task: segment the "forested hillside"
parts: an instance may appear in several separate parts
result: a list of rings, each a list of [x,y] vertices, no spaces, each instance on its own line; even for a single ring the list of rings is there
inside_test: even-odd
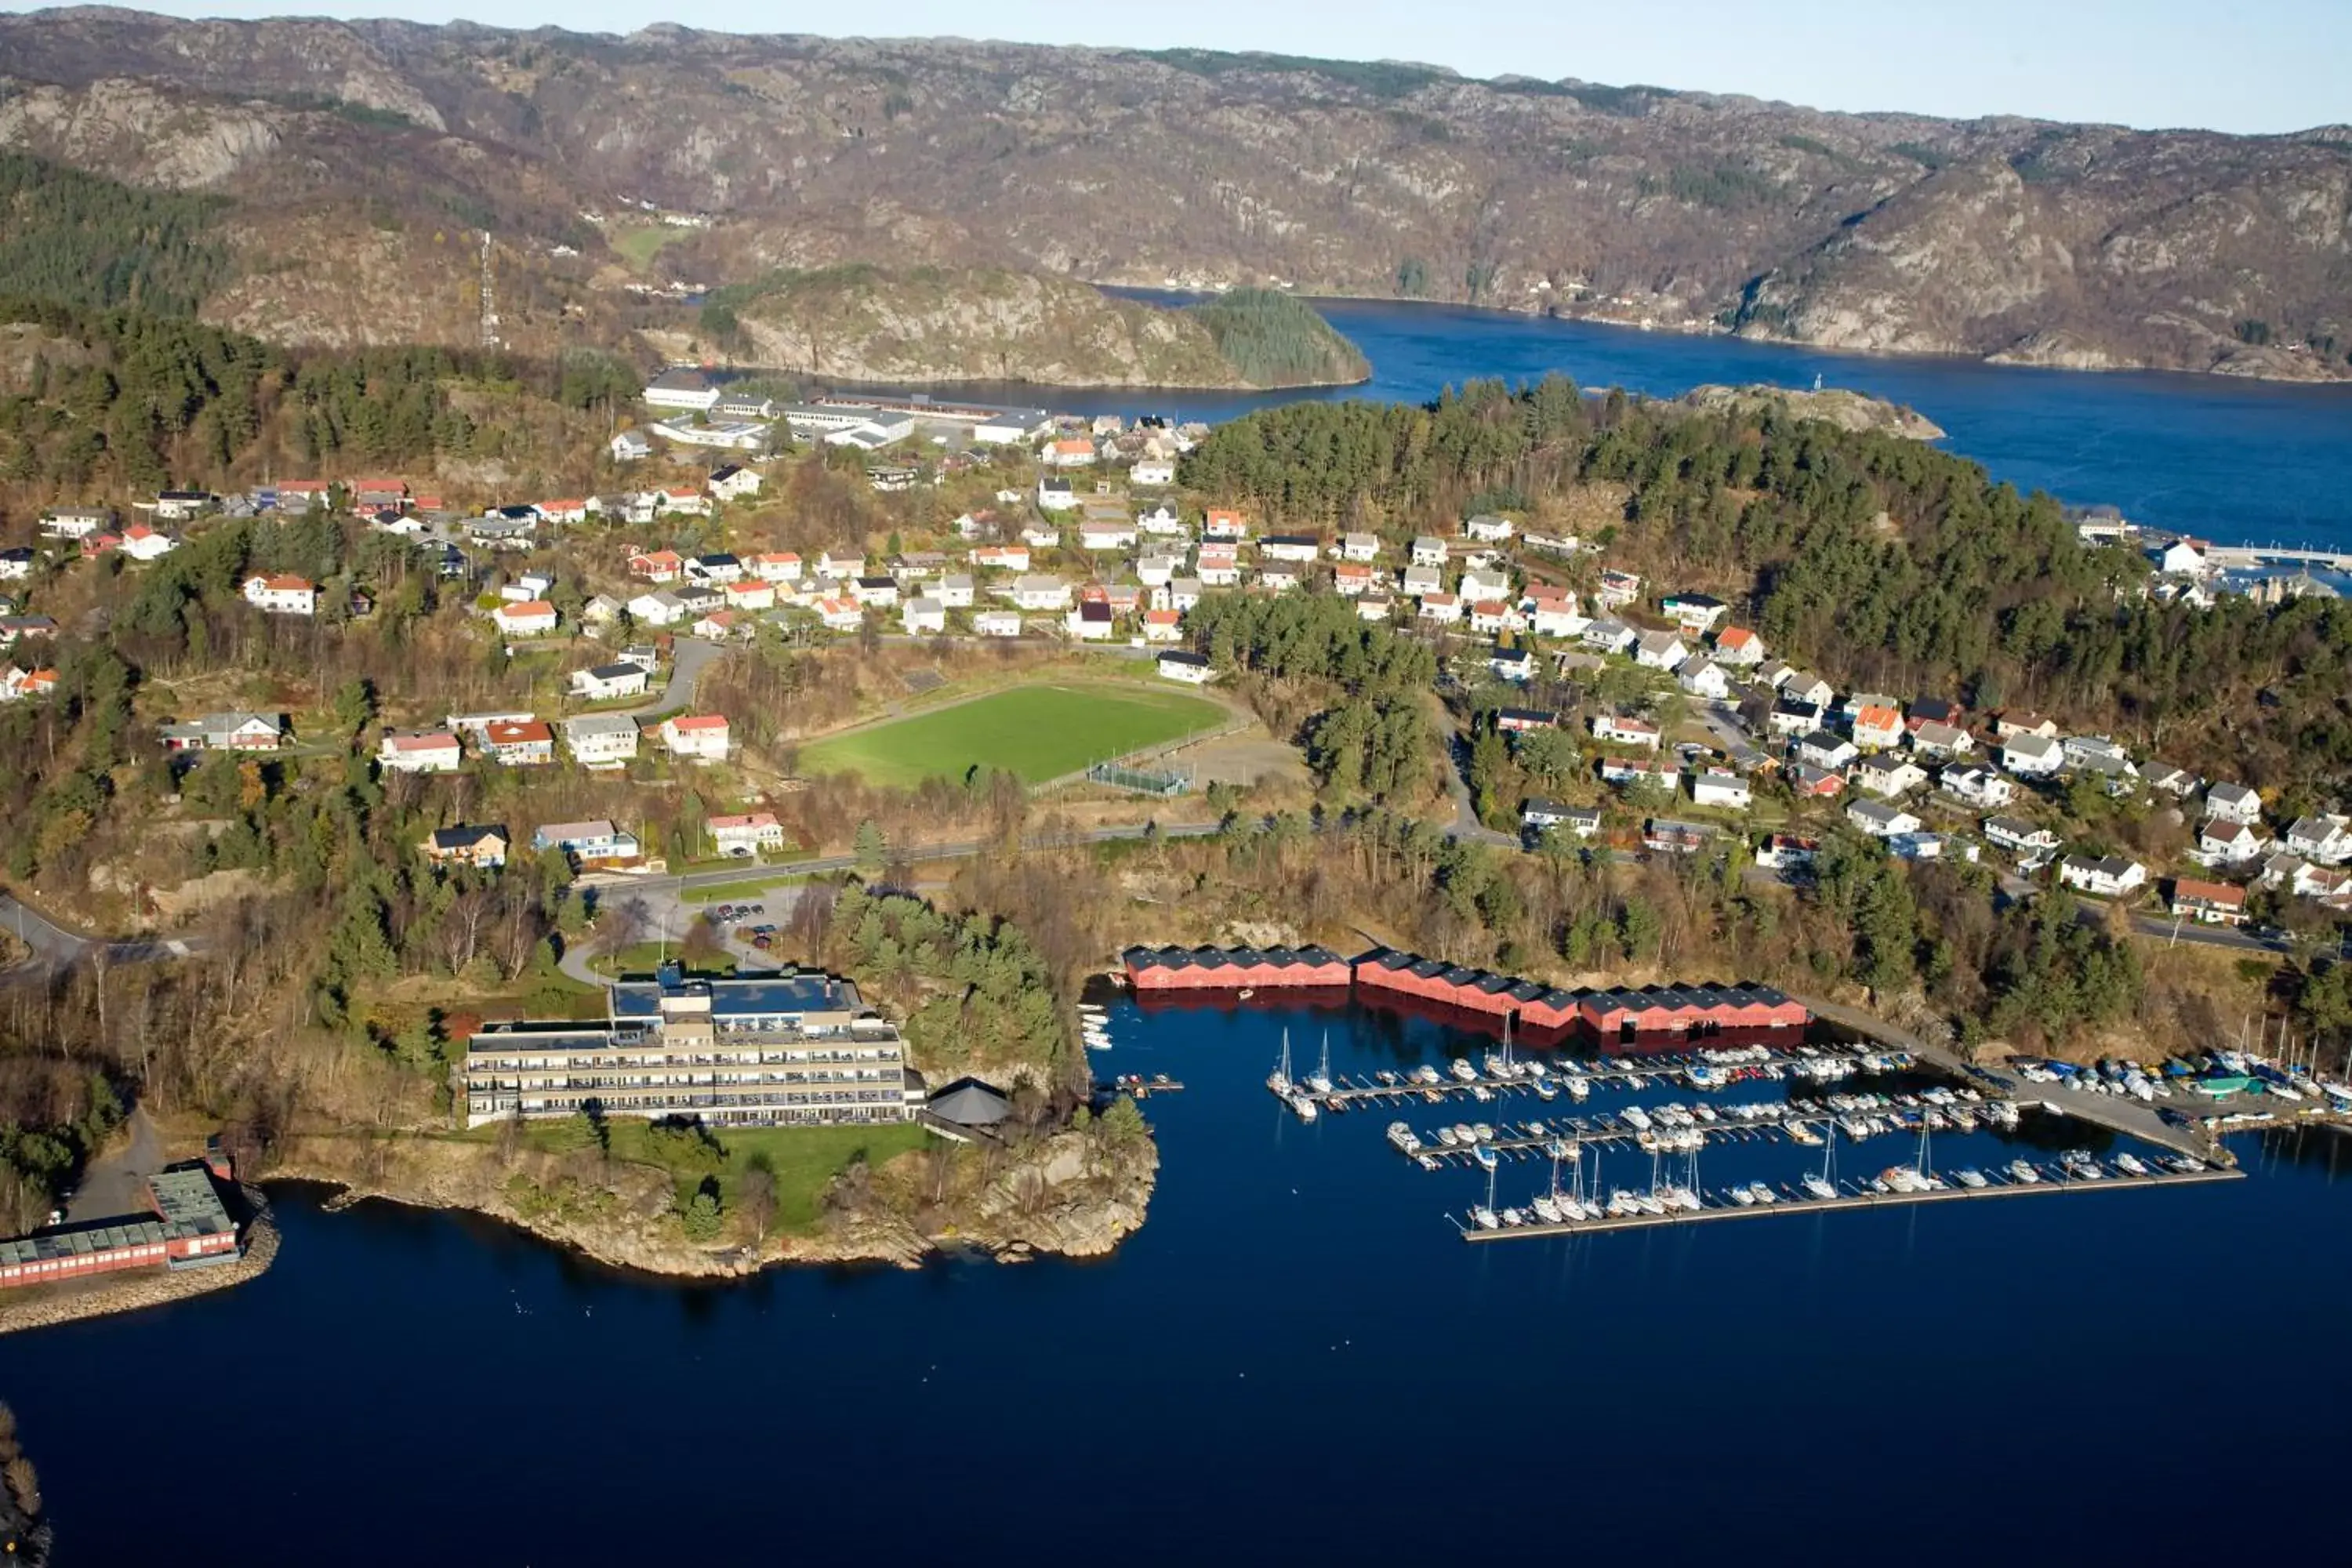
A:
[[[1702,587],[1723,593],[1774,647],[1822,670],[1843,688],[1944,694],[1984,709],[2011,704],[2051,710],[2080,728],[2130,733],[2187,766],[2283,790],[2286,805],[2323,805],[2352,786],[2352,605],[2315,597],[2271,609],[2234,596],[2210,610],[2154,601],[2137,592],[2146,568],[2129,551],[2084,549],[2051,499],[1993,483],[1976,462],[1894,436],[1846,431],[1765,411],[1703,413],[1623,398],[1587,399],[1563,379],[1517,390],[1482,384],[1431,406],[1299,403],[1223,425],[1183,465],[1183,482],[1293,523],[1412,523],[1503,500],[1542,509],[1593,489],[1627,496],[1611,526],[1610,560],[1647,571],[1655,588]]]
[[[223,486],[240,477],[426,460],[439,455],[484,458],[508,452],[514,431],[481,427],[451,395],[459,383],[578,410],[604,398],[633,395],[637,384],[632,368],[600,354],[574,354],[551,366],[502,354],[428,347],[349,352],[290,351],[184,319],[42,300],[0,300],[0,329],[10,347],[0,362],[0,478],[30,500],[109,489],[150,490],[172,483]]]
[[[158,315],[193,315],[204,298],[228,279],[231,265],[226,251],[208,231],[229,204],[218,197],[137,188],[16,152],[0,151],[0,290],[84,307],[130,306]]]

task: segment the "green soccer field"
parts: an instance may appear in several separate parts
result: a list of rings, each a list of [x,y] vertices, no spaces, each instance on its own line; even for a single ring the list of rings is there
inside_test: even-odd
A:
[[[961,779],[975,765],[1009,771],[1034,784],[1078,772],[1092,763],[1217,726],[1227,715],[1218,704],[1181,692],[1121,685],[1039,684],[1015,689],[813,743],[801,752],[800,770],[809,774],[855,773],[877,785],[907,786],[935,775]]]

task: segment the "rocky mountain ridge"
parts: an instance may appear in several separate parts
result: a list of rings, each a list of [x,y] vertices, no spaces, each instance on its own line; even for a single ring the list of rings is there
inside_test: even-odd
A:
[[[1429,298],[1882,351],[2323,378],[2352,369],[2352,130],[2262,138],[1893,114],[1840,115],[1736,97],[1525,79],[1474,80],[1429,68],[1238,55],[707,34],[665,25],[625,37],[383,21],[192,22],[88,7],[0,17],[0,142],[125,180],[227,195],[241,279],[209,312],[294,342],[460,336],[479,317],[478,234],[491,232],[499,330],[523,344],[625,335],[684,289],[847,262],[1003,268],[1094,283],[1216,287],[1259,283],[1323,293]]]

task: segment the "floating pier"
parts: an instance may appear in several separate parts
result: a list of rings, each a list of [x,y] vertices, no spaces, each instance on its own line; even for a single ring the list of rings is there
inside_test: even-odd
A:
[[[1956,1186],[1923,1191],[1878,1193],[1865,1190],[1826,1198],[1784,1194],[1769,1205],[1706,1205],[1697,1209],[1548,1223],[1539,1220],[1492,1228],[1464,1225],[1460,1230],[1465,1242],[1480,1243],[1538,1237],[1569,1237],[1722,1220],[1797,1214],[1813,1214],[2029,1194],[2134,1189],[2242,1180],[2245,1173],[2231,1168],[2201,1171],[2153,1173],[2145,1176],[2109,1174],[2096,1180],[2046,1177],[2039,1183],[2007,1182],[1979,1188]]]

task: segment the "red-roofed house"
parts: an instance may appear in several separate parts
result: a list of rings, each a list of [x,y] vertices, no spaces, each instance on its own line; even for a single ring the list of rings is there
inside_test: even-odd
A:
[[[665,744],[674,758],[704,762],[724,762],[731,746],[729,721],[723,715],[677,716],[663,721],[660,731]]]
[[[491,617],[503,635],[513,637],[540,636],[554,631],[557,625],[557,611],[551,602],[543,600],[503,603],[491,613]]]
[[[1752,630],[1738,626],[1729,626],[1717,636],[1714,647],[1714,658],[1719,664],[1745,668],[1760,664],[1767,654],[1761,637]]]
[[[551,726],[543,721],[494,721],[482,730],[484,751],[494,760],[505,765],[538,765],[553,762],[554,736]]]
[[[683,560],[676,551],[666,550],[635,552],[628,558],[627,568],[632,575],[657,584],[676,581],[683,573]]]
[[[267,613],[310,616],[315,614],[318,587],[305,578],[291,574],[257,574],[247,579],[242,586],[243,596],[251,604]]]

